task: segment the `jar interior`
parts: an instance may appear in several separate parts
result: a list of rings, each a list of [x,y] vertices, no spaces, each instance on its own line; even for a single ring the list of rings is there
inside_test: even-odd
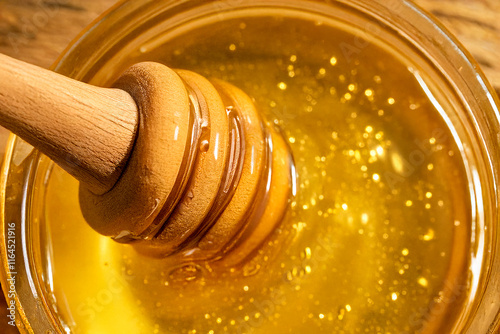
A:
[[[240,265],[224,270],[214,270],[214,263],[149,258],[94,232],[84,221],[78,205],[78,183],[46,157],[32,153],[24,163],[31,161],[32,179],[27,210],[36,270],[46,294],[46,303],[61,327],[76,333],[145,332],[162,333],[269,332],[276,333],[345,332],[376,333],[451,332],[463,324],[472,308],[485,245],[484,224],[475,212],[482,195],[476,191],[471,175],[477,163],[464,148],[470,139],[460,114],[464,111],[442,76],[418,51],[383,24],[376,25],[351,13],[342,17],[331,8],[323,13],[302,8],[256,7],[221,13],[213,11],[176,25],[160,22],[150,25],[105,62],[86,79],[94,84],[108,85],[132,63],[150,60],[233,83],[252,97],[264,117],[279,129],[290,145],[298,175],[296,196],[292,198],[283,222],[257,254]]]

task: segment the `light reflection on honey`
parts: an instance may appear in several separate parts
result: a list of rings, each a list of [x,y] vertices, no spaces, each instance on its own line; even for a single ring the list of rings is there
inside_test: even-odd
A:
[[[372,43],[353,56],[347,58],[341,49],[342,43],[352,41],[352,36],[327,25],[293,19],[265,17],[226,22],[196,30],[138,56],[136,60],[157,60],[174,67],[187,69],[232,83],[254,98],[257,106],[285,135],[293,153],[298,176],[297,193],[281,226],[256,256],[241,267],[219,271],[214,263],[179,263],[172,259],[152,259],[140,255],[131,248],[99,236],[86,225],[78,209],[77,183],[58,168],[52,172],[46,199],[46,220],[53,243],[54,298],[60,315],[76,333],[292,333],[412,333],[434,329],[446,332],[467,293],[470,237],[470,198],[461,155],[446,124],[439,115],[437,105],[427,95],[409,67]]]

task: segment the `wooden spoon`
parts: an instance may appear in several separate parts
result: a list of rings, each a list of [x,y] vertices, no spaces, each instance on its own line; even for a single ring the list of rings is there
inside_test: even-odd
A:
[[[138,250],[152,256],[165,256],[176,253],[184,253],[199,259],[220,258],[230,252],[231,264],[243,260],[259,247],[283,219],[291,194],[293,163],[287,144],[274,129],[262,120],[251,100],[245,93],[228,83],[208,80],[192,72],[170,69],[163,65],[151,62],[136,64],[121,75],[112,88],[102,88],[86,84],[0,54],[0,123],[43,152],[80,182],[80,205],[87,222],[98,232],[121,242],[134,244]]]

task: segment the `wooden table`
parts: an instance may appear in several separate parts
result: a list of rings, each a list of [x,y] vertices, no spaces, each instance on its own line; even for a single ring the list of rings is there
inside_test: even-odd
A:
[[[114,4],[116,0],[0,0],[0,52],[25,61],[44,67],[49,67],[63,50],[79,32],[105,10]],[[500,0],[415,0],[415,2],[438,18],[462,42],[475,58],[500,96]],[[6,325],[6,310],[5,301],[0,299],[0,333],[6,334],[17,333],[16,329]],[[6,131],[0,131],[0,143],[5,139]]]

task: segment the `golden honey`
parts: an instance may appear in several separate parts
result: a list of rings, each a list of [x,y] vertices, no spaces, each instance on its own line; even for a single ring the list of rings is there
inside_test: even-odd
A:
[[[227,80],[250,95],[261,112],[286,138],[294,158],[297,179],[290,186],[295,192],[282,224],[252,258],[237,266],[226,268],[215,261],[195,262],[179,257],[156,259],[139,254],[129,245],[122,245],[99,235],[88,227],[78,208],[78,183],[56,166],[43,159],[39,167],[47,170],[48,179],[37,191],[45,194],[39,206],[47,263],[45,272],[54,308],[66,327],[76,333],[383,333],[447,332],[466,299],[470,280],[467,269],[471,261],[471,200],[462,156],[443,113],[448,106],[430,77],[394,48],[363,36],[324,18],[300,16],[282,16],[271,11],[265,14],[224,21],[189,30],[165,42],[161,37],[131,53],[130,61],[155,60],[174,68],[189,69],[207,77]]]

